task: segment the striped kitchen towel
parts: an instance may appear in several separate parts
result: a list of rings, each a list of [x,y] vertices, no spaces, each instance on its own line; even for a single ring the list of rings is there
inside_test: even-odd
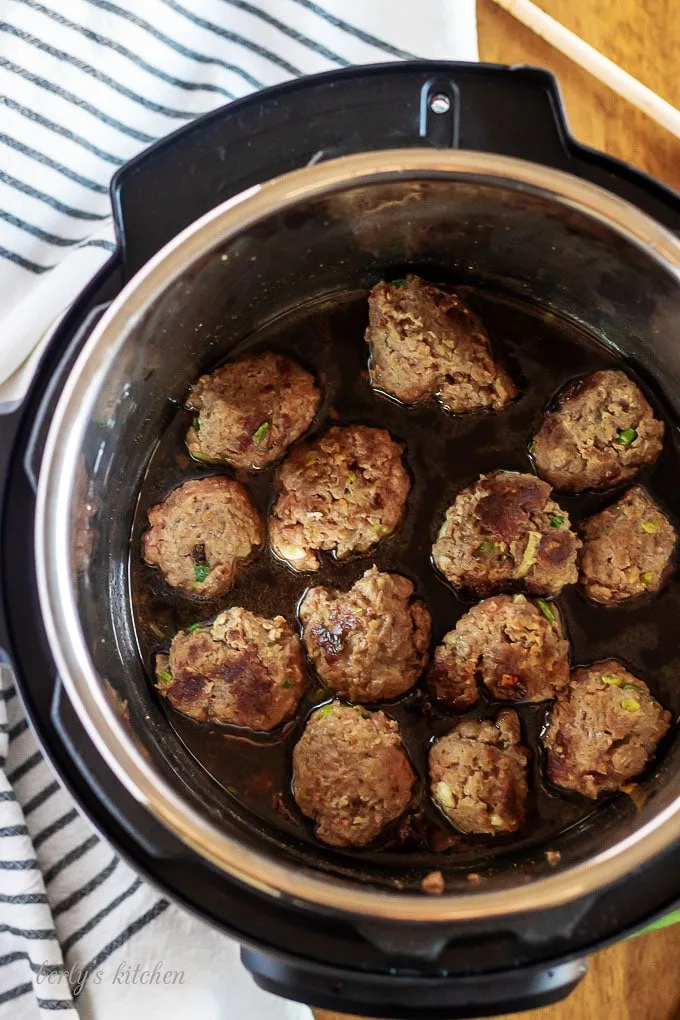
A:
[[[239,963],[237,945],[170,903],[132,871],[81,815],[46,763],[25,720],[8,669],[0,670],[2,681],[0,704],[0,973],[0,1017],[5,1020],[35,1020],[55,1015],[84,1020],[170,1020],[195,1016],[210,1020],[252,1016],[260,1020],[311,1020],[310,1010],[258,991]]]
[[[295,76],[360,63],[412,57],[477,59],[473,0],[0,0],[0,411],[20,402],[39,357],[41,339],[114,248],[107,184],[115,169],[156,139],[221,103]],[[0,668],[0,1019],[34,1020],[55,1014],[100,1020],[200,1017],[204,1020],[253,1016],[260,1020],[310,1017],[310,1011],[259,992],[239,966],[237,946],[164,899],[133,872],[81,816],[46,764],[24,716],[8,668]]]
[[[0,405],[21,399],[37,360],[36,343],[114,248],[107,184],[114,170],[156,139],[224,102],[289,78],[345,66],[401,58],[477,59],[474,0],[324,0],[324,4],[305,0],[103,0],[0,0],[0,276],[3,298],[0,315]]]

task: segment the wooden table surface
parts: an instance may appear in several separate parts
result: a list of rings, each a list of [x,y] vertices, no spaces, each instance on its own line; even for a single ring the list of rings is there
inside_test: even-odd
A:
[[[576,139],[630,162],[680,191],[680,142],[608,90],[488,0],[477,0],[480,58],[485,61],[510,64],[525,63],[548,68],[556,74],[563,93],[571,129]],[[680,924],[616,945],[592,958],[588,976],[568,999],[554,1007],[513,1016],[527,1020],[680,1020]],[[541,7],[670,102],[680,108],[680,0],[536,0]],[[343,1020],[340,1015],[318,1010],[316,1020]]]
[[[547,68],[557,76],[563,95],[572,132],[578,140],[623,159],[680,190],[680,142],[574,64],[489,0],[477,0],[480,58],[485,61],[511,64],[526,63]],[[535,0],[541,8],[675,106],[680,108],[680,3],[676,0]]]

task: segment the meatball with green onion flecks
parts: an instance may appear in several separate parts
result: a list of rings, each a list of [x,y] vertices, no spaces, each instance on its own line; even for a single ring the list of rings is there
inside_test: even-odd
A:
[[[314,822],[317,838],[330,845],[341,847],[364,846],[376,838],[388,823],[398,818],[410,804],[416,777],[402,744],[397,722],[382,713],[333,702],[322,706],[312,713],[293,753],[293,794],[300,811]]]
[[[319,676],[327,687],[353,702],[374,702],[401,696],[417,682],[427,662],[430,638],[430,617],[423,601],[413,598],[414,587],[410,580],[400,575],[379,572],[374,565],[346,592],[335,592],[323,587],[309,588],[300,605],[299,614],[303,629],[303,642]]]
[[[201,377],[192,387],[186,406],[194,412],[194,418],[186,439],[189,452],[195,459],[211,463],[226,463],[236,468],[251,470],[263,469],[281,457],[292,443],[308,429],[317,411],[321,396],[313,376],[294,361],[281,355],[267,352],[231,362]]]
[[[654,463],[662,449],[665,423],[655,417],[652,409],[639,388],[625,373],[617,370],[603,370],[578,379],[568,384],[558,396],[557,406],[547,413],[531,447],[538,474],[545,479],[558,491],[577,493],[589,489],[607,489],[632,478],[644,467]]]
[[[264,540],[263,522],[246,488],[239,482],[225,476],[210,476],[200,479],[193,479],[176,488],[162,502],[148,510],[149,528],[143,536],[143,557],[147,563],[160,569],[169,585],[193,596],[215,597],[223,594],[231,588],[240,565],[251,557]]]
[[[516,396],[517,390],[506,371],[494,361],[488,335],[483,325],[460,294],[448,292],[427,283],[411,273],[404,281],[381,282],[372,288],[369,297],[369,323],[365,337],[370,346],[370,377],[373,387],[409,405],[434,397],[444,409],[455,414],[503,408]]]
[[[282,617],[262,618],[237,606],[219,615],[212,624],[191,627],[175,635],[168,654],[158,655],[156,663],[156,685],[159,692],[179,712],[199,722],[231,724],[265,732],[276,728],[295,713],[307,683],[300,642],[292,627]]]
[[[325,551],[342,560],[355,553],[365,553],[392,534],[401,522],[411,481],[402,461],[403,446],[392,439],[387,430],[357,425],[331,427],[321,436],[295,447],[280,467],[277,476],[279,494],[272,510],[269,525],[270,542],[274,553],[297,571],[315,571],[319,569],[318,553]]]
[[[612,504],[587,519],[581,526],[583,547],[580,558],[580,581],[587,598],[604,605],[617,605],[631,598],[658,591],[667,576],[677,536],[672,524],[645,490],[635,485]]]
[[[429,786],[434,801],[457,828],[466,833],[495,835],[515,832],[525,820],[528,790],[527,775],[528,752],[521,742],[519,719],[514,711],[504,709],[495,721],[463,720],[452,731],[436,740],[429,753]]]
[[[546,754],[546,775],[557,786],[594,799],[604,792],[616,790],[643,771],[659,742],[669,729],[671,714],[659,705],[644,682],[632,674],[616,659],[608,659],[573,671],[569,685],[559,696],[551,711],[543,742]]]
[[[493,596],[475,605],[458,620],[455,629],[446,634],[436,649],[428,678],[430,689],[441,703],[456,710],[464,710],[478,701],[477,680],[481,681],[492,696],[501,701],[524,701],[537,702],[553,698],[569,681],[569,645],[565,638],[558,607],[542,599],[530,600],[521,594]]]
[[[571,530],[569,516],[551,497],[550,486],[533,475],[500,470],[481,477],[476,483],[462,491],[447,511],[433,549],[433,560],[438,569],[454,586],[475,591],[479,596],[503,592],[518,592],[534,595],[553,595],[577,580],[576,554],[581,542]]]

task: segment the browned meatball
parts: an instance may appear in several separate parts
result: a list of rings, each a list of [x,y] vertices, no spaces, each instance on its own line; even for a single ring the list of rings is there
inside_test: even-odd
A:
[[[477,701],[477,677],[481,679],[493,696],[502,701],[542,701],[553,697],[569,683],[568,643],[565,639],[557,605],[539,599],[536,603],[519,594],[491,597],[472,607],[458,622],[454,630],[447,633],[435,651],[433,666],[429,675],[429,685],[438,699],[459,710],[469,707]]]
[[[533,455],[538,473],[556,489],[566,492],[578,492],[588,489],[606,489],[631,478],[643,467],[653,463],[661,452],[664,432],[664,423],[654,418],[652,409],[636,384],[621,371],[607,370],[596,372],[572,382],[560,393],[556,409],[548,412],[533,442]]]
[[[406,578],[397,574],[380,573],[374,565],[346,592],[333,591],[322,587],[310,588],[301,603],[299,613],[303,628],[303,642],[321,680],[335,692],[353,702],[373,702],[400,696],[416,683],[426,664],[430,637],[430,616],[423,602],[412,598],[415,586]]]
[[[551,711],[548,728],[543,740],[546,753],[546,772],[549,779],[558,786],[594,799],[602,792],[615,790],[642,771],[670,726],[671,714],[662,708],[654,698],[645,683],[634,676],[614,658],[574,670],[569,686],[558,698]]]
[[[279,496],[273,508],[270,523],[270,540],[273,551],[297,571],[315,571],[319,568],[318,551],[333,551],[338,560],[354,553],[364,553],[393,532],[401,521],[411,481],[402,462],[402,447],[383,429],[353,425],[331,427],[324,435],[294,449],[278,471]]]
[[[300,810],[315,822],[317,838],[332,846],[364,846],[378,836],[384,827],[403,813],[411,801],[415,775],[402,745],[398,724],[380,711],[370,712],[333,702],[313,712],[293,753],[293,793]]]
[[[514,832],[522,825],[526,813],[528,752],[522,744],[518,717],[514,711],[504,709],[495,721],[464,720],[452,731],[436,741],[429,754],[429,777],[432,796],[441,809],[462,832],[473,834],[498,834]]]
[[[289,445],[309,427],[316,413],[320,399],[320,392],[312,375],[287,357],[272,353],[264,353],[232,362],[200,378],[193,386],[187,404],[197,414],[187,436],[187,447],[194,458],[210,462],[225,462],[236,468],[251,470],[262,469],[281,457]]]
[[[167,498],[147,512],[150,526],[143,538],[143,554],[146,562],[161,569],[169,585],[190,594],[213,597],[223,594],[232,586],[237,569],[263,542],[263,523],[247,489],[239,482],[224,476],[211,476],[201,479],[188,481],[171,492]]]
[[[521,589],[529,594],[556,595],[564,585],[577,581],[576,553],[581,543],[570,529],[569,515],[550,498],[550,487],[533,475],[504,471],[481,476],[475,484],[462,491],[448,510],[433,549],[434,563],[453,585],[471,589],[481,595]]]
[[[234,607],[219,615],[213,624],[178,632],[173,639],[168,655],[158,655],[156,665],[157,689],[180,712],[199,722],[229,723],[259,731],[272,730],[294,714],[307,685],[300,642],[290,625],[280,615],[267,620],[241,608]]]
[[[658,590],[666,576],[676,540],[675,530],[668,519],[644,489],[635,485],[615,502],[584,522],[582,527],[583,543],[580,564],[580,581],[587,596],[594,601],[608,605],[620,603],[632,597]]]
[[[517,390],[506,372],[493,359],[488,335],[483,325],[460,295],[446,292],[427,283],[415,275],[409,275],[404,282],[390,284],[382,282],[373,287],[369,296],[369,324],[365,337],[370,346],[370,378],[373,386],[409,405],[435,396],[444,409],[456,413],[502,408],[517,395]]]

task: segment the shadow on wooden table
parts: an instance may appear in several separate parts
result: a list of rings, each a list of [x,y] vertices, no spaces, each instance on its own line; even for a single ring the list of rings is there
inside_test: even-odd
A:
[[[603,951],[592,958],[588,975],[582,983],[568,999],[548,1008],[505,1017],[501,1020],[680,1020],[680,924],[630,940]],[[348,1016],[317,1010],[314,1015],[319,1020],[348,1020]]]

